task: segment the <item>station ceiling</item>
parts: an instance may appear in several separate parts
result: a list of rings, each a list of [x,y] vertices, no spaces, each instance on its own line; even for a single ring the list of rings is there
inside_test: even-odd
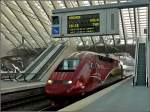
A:
[[[1,26],[0,33],[2,38],[6,43],[10,47],[13,49],[18,48],[23,45],[24,49],[28,49],[41,48],[48,46],[53,40],[51,37],[51,20],[52,10],[55,9],[71,8],[78,7],[82,7],[94,5],[115,4],[119,3],[128,2],[130,5],[130,2],[136,2],[136,0],[36,0],[23,0],[25,1],[17,0],[1,0],[0,2],[1,10],[0,14],[1,14],[0,24]],[[147,24],[148,18],[148,8],[146,7],[139,7],[137,8],[128,8],[120,9],[120,35],[98,36],[81,37],[77,37],[70,39],[77,45],[98,45],[103,44],[114,45],[114,46],[122,44],[135,44],[136,38],[138,37],[145,38],[147,35],[146,30],[148,26]],[[137,0],[138,3],[139,0]]]

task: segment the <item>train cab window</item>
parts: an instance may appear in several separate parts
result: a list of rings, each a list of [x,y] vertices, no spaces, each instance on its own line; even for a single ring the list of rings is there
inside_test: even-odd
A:
[[[76,69],[79,64],[80,60],[78,59],[67,59],[63,60],[57,68],[56,71],[72,71],[76,70]]]
[[[95,69],[96,68],[96,64],[92,63],[89,64],[90,68],[91,69]]]
[[[113,63],[114,61],[114,60],[110,58],[109,57],[108,62]]]
[[[100,61],[102,57],[100,56],[98,56],[98,58]]]
[[[108,57],[99,56],[99,60],[109,62],[111,63],[115,61],[114,60]]]

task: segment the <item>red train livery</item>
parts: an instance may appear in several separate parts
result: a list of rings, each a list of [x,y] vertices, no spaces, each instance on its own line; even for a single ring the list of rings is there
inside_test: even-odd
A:
[[[84,52],[86,51],[79,53],[78,52],[74,53],[70,56],[62,60],[62,61],[54,71],[49,78],[47,83],[45,87],[45,90],[48,95],[65,96],[72,96],[81,95],[91,91],[101,86],[111,82],[119,79],[122,78],[123,74],[123,71],[122,66],[119,61],[113,58],[111,58],[107,56],[101,55],[97,53],[91,52]]]

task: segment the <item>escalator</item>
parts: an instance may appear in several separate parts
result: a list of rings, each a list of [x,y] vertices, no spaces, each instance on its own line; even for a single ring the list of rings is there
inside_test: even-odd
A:
[[[42,67],[37,73],[34,77],[30,78],[30,81],[35,81],[40,80],[40,78],[43,72],[44,73],[45,72],[47,68],[53,61],[54,59],[55,61],[55,59],[61,52],[64,48],[66,46],[62,45],[61,48],[60,46],[58,50],[57,48],[57,50],[53,55]]]
[[[146,48],[145,43],[139,43],[138,52],[138,59],[136,67],[137,66],[136,74],[137,72],[137,78],[136,85],[142,86],[146,86]]]
[[[28,67],[27,68],[25,71],[26,74],[28,74],[32,72],[35,68],[38,64],[39,66],[39,64],[48,54],[49,53],[52,51],[55,46],[54,44],[47,49],[39,56],[37,60],[36,59],[34,63],[33,63]]]
[[[56,45],[54,45],[54,44],[48,47],[35,61],[29,65],[29,66],[24,72],[23,74],[18,77],[17,78],[18,81],[36,81],[40,80],[38,79],[43,72],[48,66],[57,56],[65,46],[65,45],[63,42],[62,44]]]

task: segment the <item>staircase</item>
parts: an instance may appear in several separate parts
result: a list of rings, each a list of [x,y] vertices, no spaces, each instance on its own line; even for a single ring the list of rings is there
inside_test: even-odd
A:
[[[146,86],[146,50],[145,52],[146,48],[145,43],[139,43],[138,54],[137,70],[137,78],[136,85],[142,86]]]

